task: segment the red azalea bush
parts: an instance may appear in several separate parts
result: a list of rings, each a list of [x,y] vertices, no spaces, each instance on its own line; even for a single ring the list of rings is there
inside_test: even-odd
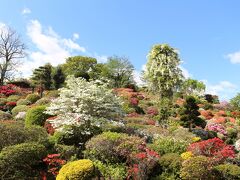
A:
[[[8,96],[12,95],[16,93],[16,86],[11,84],[7,84],[9,85],[0,86],[0,94],[2,94],[6,96]]]
[[[235,154],[233,146],[224,144],[224,141],[218,138],[212,138],[214,139],[210,139],[203,141],[194,143],[188,146],[187,151],[191,151],[194,155],[198,156],[201,155],[212,158],[214,160],[219,161],[223,161],[227,159],[228,158],[234,158],[235,156]]]
[[[55,176],[57,175],[60,169],[66,162],[66,161],[60,158],[60,154],[48,154],[46,158],[43,159],[43,161],[48,167],[48,172]]]
[[[155,125],[156,123],[156,121],[151,119],[148,119],[147,122],[148,125]]]
[[[145,143],[139,146],[139,148],[140,152],[133,155],[131,159],[132,161],[128,171],[128,175],[127,179],[146,179],[157,165],[160,157],[158,153],[146,147],[146,145]]]
[[[201,117],[202,115],[205,119],[209,120],[212,119],[214,115],[213,114],[210,110],[204,110],[200,111]]]
[[[139,100],[137,98],[133,97],[134,98],[130,98],[130,104],[133,106],[137,106],[139,102]]]

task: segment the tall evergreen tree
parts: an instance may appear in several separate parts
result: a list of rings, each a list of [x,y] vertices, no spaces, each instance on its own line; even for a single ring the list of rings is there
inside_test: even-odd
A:
[[[58,88],[62,87],[63,84],[65,80],[65,76],[64,74],[61,66],[57,66],[54,70],[53,77],[52,75],[54,87],[56,89],[60,89]]]

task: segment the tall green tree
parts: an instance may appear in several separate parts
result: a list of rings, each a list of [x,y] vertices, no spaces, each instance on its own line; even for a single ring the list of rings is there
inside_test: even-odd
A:
[[[121,87],[125,87],[129,85],[134,83],[133,76],[134,67],[133,66],[129,60],[129,59],[125,57],[113,56],[111,57],[109,57],[107,63],[105,64],[106,70],[105,68],[105,72],[103,72],[103,76],[106,76],[110,81],[111,79],[113,87],[119,88]]]
[[[182,86],[182,90],[185,95],[203,95],[205,91],[206,87],[206,85],[202,82],[194,79],[188,78],[188,79],[184,81]]]
[[[237,94],[237,95],[230,100],[230,104],[235,108],[233,109],[240,110],[240,93]]]
[[[58,89],[63,86],[63,84],[65,80],[65,74],[64,74],[61,66],[57,66],[56,68],[55,66],[52,77],[55,90],[56,89]]]
[[[81,77],[89,81],[90,77],[89,73],[93,70],[95,65],[97,64],[97,60],[95,58],[82,56],[73,56],[75,57],[71,57],[67,58],[66,62],[67,63],[63,64],[63,70],[67,77],[69,75],[74,75],[76,77]]]
[[[151,91],[156,93],[159,94],[160,99],[161,98],[172,98],[173,94],[179,87],[181,83],[183,78],[182,71],[179,67],[180,63],[180,60],[177,51],[173,48],[166,44],[156,44],[158,45],[154,45],[148,55],[148,60],[146,66],[146,70],[144,73],[144,79],[146,80],[148,87]]]
[[[52,68],[53,68],[51,64],[47,63],[49,64],[47,64],[43,66],[37,67],[39,68],[34,69],[32,77],[31,76],[32,83],[35,87],[39,87],[40,91],[40,94],[42,98],[43,91],[44,89],[49,90],[51,89],[53,81],[52,83]]]

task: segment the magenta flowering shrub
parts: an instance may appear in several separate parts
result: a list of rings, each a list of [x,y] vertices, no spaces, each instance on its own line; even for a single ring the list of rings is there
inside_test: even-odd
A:
[[[227,131],[226,131],[224,126],[220,124],[214,123],[210,123],[212,124],[208,124],[206,128],[208,130],[213,131],[217,133],[219,133],[225,136],[227,135]]]

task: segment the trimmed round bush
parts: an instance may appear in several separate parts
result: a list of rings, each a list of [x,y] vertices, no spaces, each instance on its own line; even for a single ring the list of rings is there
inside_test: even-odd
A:
[[[7,100],[9,102],[16,102],[22,97],[18,95],[12,95],[8,97]]]
[[[37,100],[35,104],[38,105],[46,105],[50,103],[52,101],[50,99],[46,98],[42,98],[38,100]]]
[[[11,114],[0,110],[0,121],[3,120],[8,120],[12,119],[12,115]]]
[[[212,179],[213,174],[212,176],[211,170],[209,167],[211,162],[210,162],[208,158],[204,156],[195,156],[197,157],[193,157],[187,160],[182,163],[182,167],[180,173],[180,175],[181,179],[185,180],[202,179]]]
[[[40,99],[40,96],[36,94],[29,94],[28,96],[27,94],[26,100],[31,102],[32,104],[36,102],[36,101]]]
[[[12,115],[15,116],[20,112],[25,112],[30,108],[28,106],[24,105],[17,105],[19,106],[15,106],[11,111]]]
[[[92,160],[98,160],[104,163],[123,163],[128,159],[130,158],[132,153],[134,152],[135,153],[139,152],[139,147],[144,141],[140,138],[136,136],[128,136],[127,134],[121,133],[109,132],[105,132],[101,134],[90,139],[86,144],[86,149],[84,153],[85,157],[86,157]]]
[[[32,104],[29,100],[23,99],[19,99],[17,102],[17,106],[22,105],[28,105]]]
[[[2,150],[0,154],[0,175],[1,179],[31,179],[40,178],[40,165],[43,158],[47,155],[46,153],[46,149],[43,145],[35,143],[23,143],[16,145],[7,147]]]
[[[55,144],[54,146],[54,150],[55,149],[57,153],[61,154],[61,157],[66,160],[70,160],[73,157],[78,154],[78,148],[77,148],[74,146],[63,145],[59,144]]]
[[[238,165],[232,164],[223,164],[216,166],[212,169],[215,171],[217,177],[221,177],[222,180],[227,179],[240,179],[240,167]]]
[[[46,120],[46,119],[50,116],[44,113],[44,112],[46,108],[46,106],[37,106],[30,108],[27,112],[25,122],[25,124],[26,126],[35,125],[43,126]]]
[[[0,106],[3,106],[8,102],[6,98],[0,98]]]
[[[161,138],[154,141],[153,144],[150,145],[150,148],[154,150],[160,154],[161,155],[169,153],[175,153],[180,154],[186,151],[187,145],[188,147],[188,142],[177,140],[173,139],[175,138],[167,137],[163,137],[165,138]]]
[[[92,161],[87,159],[83,159],[81,160],[70,162],[65,165],[60,169],[59,173],[56,178],[56,180],[68,180],[66,179],[73,180],[87,180],[91,178],[93,176],[94,172],[94,166]]]
[[[0,151],[5,147],[17,144],[28,142],[38,142],[42,144],[47,145],[49,144],[48,137],[48,135],[45,129],[39,126],[32,126],[28,128],[25,128],[23,123],[15,122],[17,123],[5,124],[1,124],[0,122]]]

